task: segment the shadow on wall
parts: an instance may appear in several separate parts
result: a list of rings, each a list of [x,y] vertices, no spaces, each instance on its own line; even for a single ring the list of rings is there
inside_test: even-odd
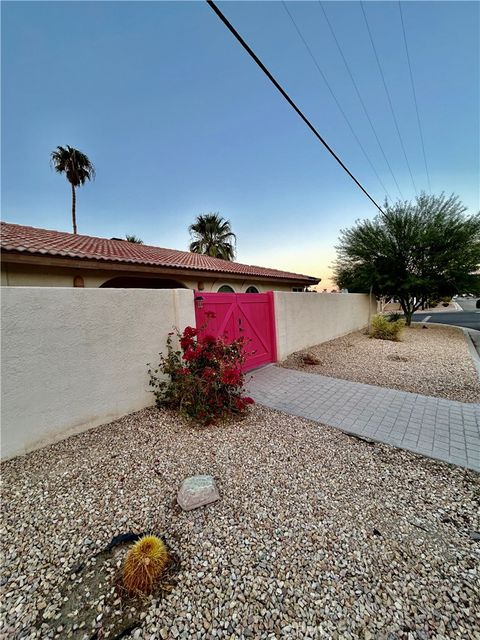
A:
[[[186,289],[185,285],[175,280],[171,279],[152,278],[144,277],[128,277],[116,277],[109,280],[102,284],[99,288],[126,288],[149,289]]]

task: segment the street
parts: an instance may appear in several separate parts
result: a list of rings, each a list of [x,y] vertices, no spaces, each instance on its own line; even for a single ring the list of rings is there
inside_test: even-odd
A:
[[[480,332],[480,309],[476,309],[476,303],[479,298],[457,298],[455,301],[462,307],[463,311],[433,312],[435,313],[422,312],[418,312],[413,315],[413,322],[420,322],[428,318],[428,323],[439,323],[452,325],[479,330]]]

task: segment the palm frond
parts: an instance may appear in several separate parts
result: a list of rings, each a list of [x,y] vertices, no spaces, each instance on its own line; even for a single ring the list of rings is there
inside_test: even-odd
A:
[[[125,239],[129,242],[142,245],[144,244],[144,241],[134,234],[126,234]]]
[[[87,155],[80,151],[67,145],[65,147],[57,146],[50,156],[51,165],[57,173],[64,173],[68,181],[75,187],[82,185],[88,180],[93,180],[96,174],[94,165],[89,159]]]
[[[214,257],[232,261],[235,257],[236,241],[236,235],[232,232],[230,221],[223,218],[217,213],[200,214],[196,219],[194,223],[189,226],[189,230],[192,241],[189,248],[190,252],[200,253]]]

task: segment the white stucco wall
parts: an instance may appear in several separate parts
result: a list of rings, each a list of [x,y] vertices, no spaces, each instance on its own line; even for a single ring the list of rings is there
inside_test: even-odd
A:
[[[277,334],[277,354],[278,360],[282,360],[294,352],[338,337],[367,326],[369,317],[369,296],[364,294],[327,294],[274,292],[274,298]],[[373,297],[371,309],[371,314],[376,313],[376,303]]]
[[[1,428],[1,456],[5,458],[26,452],[152,404],[155,398],[148,390],[147,362],[158,363],[158,352],[164,348],[168,332],[175,326],[182,328],[195,324],[192,290],[161,290],[6,287],[2,289]]]

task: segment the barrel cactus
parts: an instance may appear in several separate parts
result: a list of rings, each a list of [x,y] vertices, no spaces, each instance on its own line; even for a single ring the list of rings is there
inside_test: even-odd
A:
[[[168,553],[165,544],[157,536],[144,536],[132,545],[127,554],[123,569],[123,582],[126,589],[132,593],[150,593],[153,589],[155,583],[165,568],[168,560]]]

